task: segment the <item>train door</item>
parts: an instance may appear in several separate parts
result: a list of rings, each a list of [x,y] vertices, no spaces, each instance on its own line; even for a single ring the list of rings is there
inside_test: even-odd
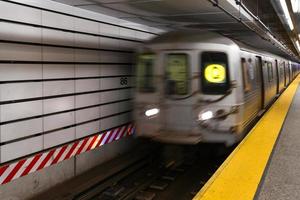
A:
[[[286,63],[284,60],[283,64],[284,78],[284,87],[288,86],[287,85],[287,81],[288,83],[287,78],[287,74]]]
[[[279,74],[279,69],[278,62],[279,61],[275,60],[275,69],[276,73],[275,71],[276,75],[276,94],[279,94],[279,86],[280,82],[278,81],[280,81]]]
[[[284,88],[285,84],[285,80],[284,67],[284,63],[283,61],[279,61],[278,66],[278,78],[279,82],[278,91],[280,94]]]
[[[285,70],[286,74],[286,85],[287,87],[290,82],[290,72],[289,67],[289,63],[288,60],[285,64],[285,68],[286,72]]]
[[[292,65],[290,61],[289,62],[289,82],[291,82],[293,77],[292,76]]]
[[[264,107],[267,107],[272,101],[275,98],[276,94],[276,90],[275,69],[276,71],[274,60],[266,56],[263,62],[263,71],[264,95]]]
[[[192,113],[193,109],[192,93],[195,88],[192,88],[192,67],[196,67],[197,63],[192,59],[194,56],[192,51],[172,51],[164,53],[163,58],[164,56],[163,62],[165,74],[165,86],[164,97],[162,101],[164,111],[163,112],[163,129],[166,131],[178,131],[181,133],[183,133],[179,131],[189,131],[193,125]]]
[[[259,114],[262,109],[261,88],[261,68],[259,58],[254,55],[247,52],[248,53],[242,53],[241,56],[241,66],[243,82],[243,95],[244,99],[243,114],[243,126],[246,127],[248,126],[250,121],[251,121]]]
[[[264,107],[264,100],[265,96],[264,93],[265,95],[264,89],[265,91],[264,83],[263,74],[262,57],[258,56],[256,56],[255,59],[256,66],[257,72],[257,85],[260,91],[259,93],[262,94],[257,98],[260,98],[261,106],[260,104],[261,111]]]

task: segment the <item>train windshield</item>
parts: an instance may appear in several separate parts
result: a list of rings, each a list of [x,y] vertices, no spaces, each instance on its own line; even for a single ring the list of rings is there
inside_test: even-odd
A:
[[[188,94],[188,55],[186,54],[181,54],[176,53],[172,54],[167,54],[166,59],[166,94],[169,95],[184,95]]]
[[[227,56],[225,53],[221,52],[203,52],[201,56],[201,76],[202,92],[205,94],[214,94],[218,95],[220,94],[224,94],[229,90],[230,86],[228,67],[228,63]]]
[[[155,92],[154,79],[154,67],[155,55],[153,54],[141,54],[143,55],[139,55],[138,59],[137,68],[137,88],[139,92]]]

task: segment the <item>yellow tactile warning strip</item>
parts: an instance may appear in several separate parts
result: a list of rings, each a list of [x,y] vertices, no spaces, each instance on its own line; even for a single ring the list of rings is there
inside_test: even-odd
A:
[[[194,198],[193,200],[251,200],[254,198],[256,191],[261,179],[274,145],[279,134],[292,101],[300,81],[300,76],[298,76],[290,85],[279,98],[252,129],[249,133],[219,168],[215,173]]]

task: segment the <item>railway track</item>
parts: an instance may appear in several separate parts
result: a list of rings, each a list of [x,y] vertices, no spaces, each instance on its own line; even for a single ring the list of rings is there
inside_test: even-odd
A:
[[[215,145],[183,146],[170,145],[168,146],[155,143],[146,143],[140,148],[135,148],[135,150],[127,153],[73,178],[31,199],[32,200],[132,200],[164,200],[168,199],[185,200],[190,200],[201,188],[226,158],[232,150],[228,149],[221,149],[222,155],[216,156],[219,153],[214,150],[218,149]]]
[[[76,195],[71,199],[76,200],[152,200],[174,199],[175,196],[178,200],[192,199],[197,192],[201,188],[227,156],[227,154],[218,157],[212,156],[206,146],[201,149],[190,149],[177,158],[170,158],[165,155],[160,154],[159,150],[141,159],[127,167],[121,171],[111,176],[106,180],[98,183]],[[183,149],[186,147],[177,147]]]

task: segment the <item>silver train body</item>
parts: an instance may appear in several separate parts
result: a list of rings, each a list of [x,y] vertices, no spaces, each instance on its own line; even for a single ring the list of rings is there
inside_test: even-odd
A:
[[[213,143],[223,143],[227,145],[231,145],[241,140],[245,135],[248,129],[257,118],[283,91],[296,76],[300,69],[298,64],[278,56],[251,48],[216,33],[206,32],[172,32],[157,37],[148,43],[140,53],[136,68],[137,76],[135,98],[135,111],[136,135],[140,137],[146,137],[160,142],[182,144],[196,144],[200,142]]]

